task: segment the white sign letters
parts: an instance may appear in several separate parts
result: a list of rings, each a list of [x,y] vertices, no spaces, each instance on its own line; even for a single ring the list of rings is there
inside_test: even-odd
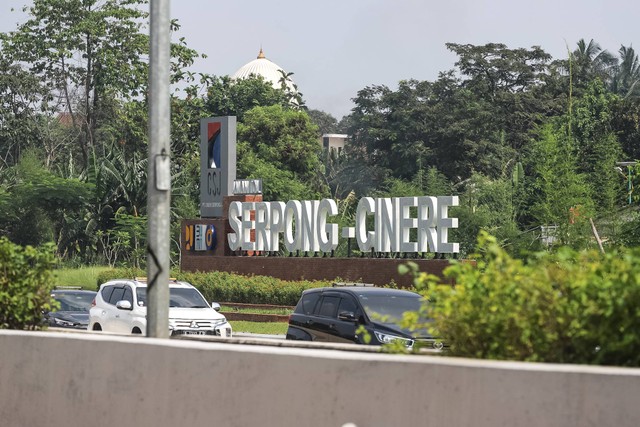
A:
[[[343,227],[342,236],[355,237],[360,251],[391,252],[410,252],[459,253],[459,243],[448,243],[448,230],[458,227],[458,219],[447,216],[449,207],[459,205],[458,196],[440,196],[434,197],[362,198],[358,204],[355,227]],[[338,246],[339,229],[338,224],[329,222],[329,218],[338,215],[337,203],[331,199],[324,200],[277,202],[231,202],[229,209],[229,221],[233,232],[228,234],[228,240],[231,250],[278,251],[281,233],[286,249],[290,252],[298,251],[309,252],[330,252]],[[370,217],[372,221],[373,227],[366,225]]]

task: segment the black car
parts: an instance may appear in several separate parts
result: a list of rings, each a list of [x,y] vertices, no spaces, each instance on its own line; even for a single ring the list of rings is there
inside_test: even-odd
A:
[[[89,310],[96,294],[95,291],[82,290],[78,289],[64,289],[60,288],[51,292],[51,296],[59,303],[60,307],[58,310],[45,313],[45,322],[50,326],[66,328],[83,329],[87,329],[89,321]]]
[[[416,340],[424,341],[425,347],[441,349],[443,344],[425,332],[412,332],[399,326],[404,313],[411,311],[417,312],[424,300],[421,295],[403,290],[365,286],[336,286],[335,287],[311,289],[304,291],[290,319],[286,339],[326,342],[359,343],[364,344],[364,334],[356,332],[362,325],[371,339],[368,344],[377,345],[387,344],[397,340],[403,341],[407,347],[412,347]]]

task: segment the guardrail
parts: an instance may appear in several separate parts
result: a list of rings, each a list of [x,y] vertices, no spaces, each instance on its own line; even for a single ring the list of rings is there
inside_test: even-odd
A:
[[[228,320],[237,321],[266,322],[288,322],[289,314],[252,313],[249,311],[239,311],[241,310],[287,310],[292,313],[295,307],[291,306],[279,305],[257,304],[222,302],[219,304],[223,307],[220,312],[225,315]],[[226,310],[227,307],[231,307],[232,311]]]

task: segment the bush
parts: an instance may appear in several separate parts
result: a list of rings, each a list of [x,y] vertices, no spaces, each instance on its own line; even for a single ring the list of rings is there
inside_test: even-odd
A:
[[[22,247],[11,242],[5,238],[0,238],[0,267],[2,271],[0,278],[0,328],[21,329],[34,329],[42,324],[43,318],[43,312],[51,310],[56,304],[50,296],[54,283],[51,271],[55,264],[54,251],[54,245],[46,245],[41,248],[35,248],[30,246]]]
[[[97,275],[96,284],[96,291],[98,290],[101,284],[114,279],[132,279],[136,277],[145,277],[147,273],[145,270],[134,268],[111,268],[101,272]]]
[[[286,281],[266,276],[244,276],[222,272],[199,273],[182,273],[178,275],[181,280],[185,280],[195,285],[201,291],[208,301],[217,301],[262,304],[287,305],[295,305],[304,290],[317,287],[330,286],[331,282],[317,281]]]
[[[98,275],[110,267],[98,266],[85,266],[72,268],[67,266],[63,268],[59,267],[53,271],[54,278],[56,285],[67,286],[80,287],[84,289],[94,289]]]
[[[513,259],[497,244],[496,239],[485,233],[480,234],[478,247],[482,253],[477,256],[477,265],[461,262],[454,264],[445,271],[445,277],[457,284],[440,283],[436,277],[422,274],[416,279],[416,286],[431,300],[425,309],[433,319],[432,332],[450,343],[450,354],[456,356],[495,359],[507,359],[527,361],[635,366],[640,366],[640,342],[636,332],[640,330],[640,249],[622,250],[603,255],[592,251],[575,251],[565,247],[554,254],[539,253],[524,261]]]
[[[208,301],[262,304],[287,305],[295,305],[300,297],[301,293],[306,289],[331,285],[331,282],[319,281],[286,281],[266,276],[245,276],[223,272],[172,272],[171,277],[189,282],[199,289]],[[141,270],[131,269],[112,269],[101,273],[98,277],[98,285],[112,279],[119,278],[132,278],[138,276],[143,276],[147,274]]]

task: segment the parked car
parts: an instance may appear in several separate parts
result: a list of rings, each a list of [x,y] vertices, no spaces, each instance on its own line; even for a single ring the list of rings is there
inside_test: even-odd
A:
[[[128,334],[146,334],[147,296],[147,283],[146,278],[112,280],[101,285],[90,310],[89,330]],[[231,337],[232,333],[232,328],[225,317],[217,311],[221,307],[216,303],[208,304],[202,295],[195,287],[188,283],[171,279],[169,283],[169,327],[171,335],[203,335]]]
[[[87,329],[89,321],[89,310],[96,293],[95,291],[83,290],[79,288],[70,288],[61,287],[54,289],[51,293],[51,297],[59,303],[59,309],[44,314],[45,321],[49,326],[56,327],[80,329]]]
[[[290,318],[286,339],[326,342],[365,344],[364,334],[357,331],[362,325],[370,338],[369,344],[376,345],[387,344],[397,340],[401,341],[408,347],[412,347],[417,340],[423,341],[426,347],[441,349],[442,343],[432,337],[425,331],[413,332],[401,327],[400,322],[405,312],[418,311],[423,301],[422,296],[411,291],[367,286],[338,286],[312,289],[304,291]]]

